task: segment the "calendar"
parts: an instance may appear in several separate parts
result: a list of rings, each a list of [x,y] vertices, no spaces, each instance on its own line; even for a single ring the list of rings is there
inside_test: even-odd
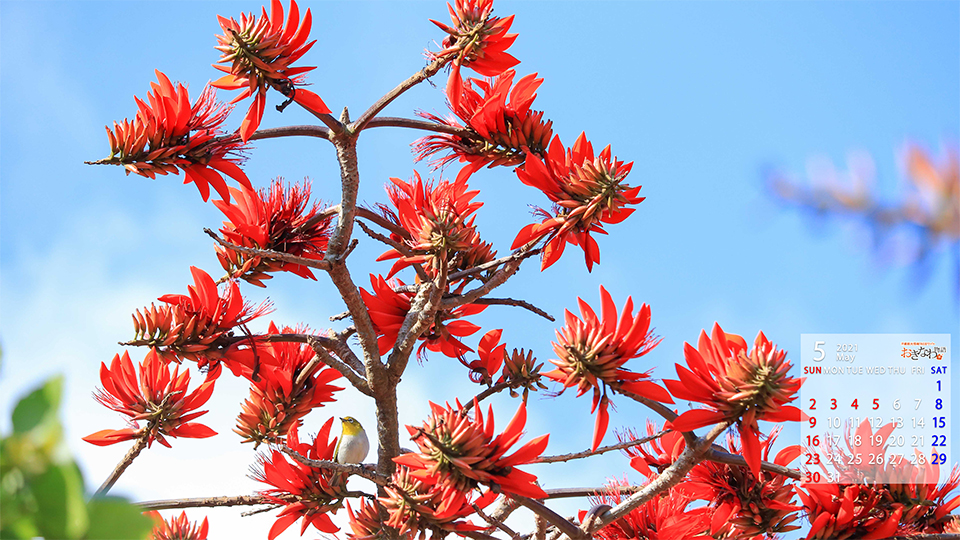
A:
[[[805,415],[801,424],[801,481],[814,484],[875,482],[893,484],[913,483],[920,479],[942,482],[948,478],[953,465],[951,429],[951,389],[950,334],[801,334],[801,376],[805,378],[800,391],[800,408]]]

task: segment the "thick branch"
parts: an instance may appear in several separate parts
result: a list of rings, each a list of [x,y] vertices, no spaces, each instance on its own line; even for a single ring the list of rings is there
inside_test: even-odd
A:
[[[450,57],[436,57],[426,66],[393,89],[379,99],[364,112],[350,127],[353,132],[358,133],[364,129],[371,120],[391,102],[409,89],[437,73],[450,59]]]
[[[586,450],[580,452],[551,456],[543,456],[534,461],[534,463],[546,463],[563,462],[597,455],[616,450],[620,450],[640,445],[659,438],[668,432],[666,430],[653,435],[641,438],[601,447],[594,451]]]
[[[147,445],[150,433],[150,426],[146,426],[143,430],[141,434],[134,444],[103,483],[94,494],[94,497],[106,495],[126,469],[131,465],[133,461]]]
[[[325,469],[352,475],[356,475],[371,481],[381,486],[389,485],[389,477],[377,473],[367,468],[363,465],[343,464],[328,460],[315,460],[307,458],[285,445],[279,449],[289,455],[296,461],[304,465],[312,467]]]

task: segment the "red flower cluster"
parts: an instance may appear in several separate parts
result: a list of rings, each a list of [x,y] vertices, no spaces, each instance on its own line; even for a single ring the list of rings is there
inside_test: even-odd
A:
[[[538,364],[532,352],[514,349],[511,355],[506,353],[506,345],[498,343],[503,329],[498,329],[487,332],[481,339],[478,348],[479,359],[469,362],[461,358],[461,362],[471,370],[470,375],[471,381],[489,386],[502,383],[509,383],[510,395],[515,398],[520,396],[516,389],[523,388],[523,401],[526,402],[529,392],[547,388],[540,382],[542,363]],[[499,378],[495,377],[502,367],[503,371]]]
[[[485,76],[495,76],[518,64],[518,60],[506,52],[518,35],[507,33],[514,19],[514,15],[504,18],[492,16],[493,0],[456,0],[455,8],[448,3],[452,26],[446,25],[435,20],[430,20],[449,35],[443,42],[444,49],[435,54],[437,58],[450,57],[452,61],[451,73],[447,85],[447,94],[455,111],[459,105],[455,100],[459,97],[457,90],[461,85],[460,67],[464,65]]]
[[[707,507],[688,509],[692,499],[675,488],[655,496],[620,519],[598,531],[594,536],[600,540],[711,540],[715,538],[708,533],[710,520]],[[613,480],[610,485],[610,490],[590,498],[592,504],[603,504],[615,506],[624,500],[618,488],[630,486],[629,482]],[[581,511],[578,516],[581,521],[586,517],[587,512]]]
[[[153,179],[157,175],[178,174],[178,169],[184,171],[185,183],[194,182],[206,202],[211,185],[224,200],[229,200],[229,193],[221,173],[228,175],[245,187],[250,188],[250,182],[238,165],[239,154],[243,149],[243,143],[235,137],[225,137],[220,128],[231,109],[215,101],[215,92],[207,86],[191,107],[187,88],[181,84],[174,86],[165,74],[157,70],[158,83],[151,83],[151,91],[148,95],[149,104],[135,97],[139,109],[133,121],[114,122],[113,129],[106,128],[111,150],[110,157],[97,163],[111,163],[121,165],[129,172]]]
[[[832,534],[855,536],[871,529],[877,522],[871,518],[880,516],[891,522],[893,513],[899,514],[895,524],[897,535],[932,534],[944,532],[950,521],[949,513],[960,505],[960,495],[949,498],[960,485],[960,469],[954,468],[948,480],[941,486],[937,485],[941,468],[915,449],[915,464],[901,456],[887,455],[887,440],[895,427],[892,422],[873,432],[868,418],[853,430],[847,430],[844,441],[851,455],[829,439],[824,442],[823,453],[835,457],[831,461],[833,473],[839,476],[837,483],[843,485],[859,485],[868,491],[849,495],[841,489],[842,496],[852,498],[858,505],[863,497],[874,505],[862,519],[846,520],[825,516],[831,508],[820,503],[826,497],[840,497],[833,488],[809,483],[797,488],[813,526],[810,538],[825,538]],[[885,456],[882,460],[855,459],[854,455],[867,456]],[[821,470],[828,472],[827,468],[821,463]]]
[[[150,346],[168,361],[184,359],[195,360],[202,367],[222,360],[237,375],[252,376],[256,369],[257,353],[255,347],[244,340],[231,339],[233,329],[269,312],[271,307],[265,303],[256,307],[245,303],[235,282],[229,282],[226,292],[221,297],[216,284],[208,274],[195,267],[190,267],[195,284],[188,287],[188,295],[164,295],[158,299],[165,304],[137,310],[133,317],[136,337],[133,344]]]
[[[723,421],[734,421],[738,424],[744,456],[753,474],[759,477],[761,456],[758,421],[801,421],[801,412],[797,408],[786,404],[796,399],[795,394],[799,391],[801,380],[787,375],[791,367],[784,351],[780,350],[760,331],[751,351],[742,336],[724,333],[718,324],[714,326],[712,339],[702,331],[697,349],[686,342],[684,351],[687,367],[675,365],[680,380],[663,380],[673,397],[706,404],[709,409],[693,409],[682,414],[672,422],[672,428],[683,432]]]
[[[301,535],[310,524],[322,532],[335,534],[339,529],[328,515],[340,509],[346,496],[346,474],[307,466],[295,461],[291,463],[283,454],[276,450],[272,450],[269,458],[261,456],[260,469],[254,472],[254,480],[275,486],[260,493],[273,502],[284,507],[268,534],[268,539],[273,540],[297,520],[302,518]],[[328,441],[333,417],[322,426],[312,444],[299,442],[297,422],[291,425],[286,438],[286,445],[306,458],[316,460],[334,460],[337,438]]]
[[[323,114],[331,112],[318,95],[297,86],[303,84],[303,74],[316,67],[291,67],[292,63],[299,59],[311,48],[315,41],[307,42],[312,22],[311,12],[307,8],[301,25],[297,1],[291,0],[288,16],[284,27],[284,11],[280,0],[273,0],[269,17],[264,7],[260,18],[252,14],[242,14],[239,22],[231,18],[217,17],[224,33],[217,36],[219,44],[216,48],[222,53],[215,68],[228,74],[211,84],[218,88],[232,90],[244,89],[231,103],[236,103],[252,95],[254,99],[240,127],[241,138],[245,143],[256,130],[261,121],[265,106],[265,98],[268,88],[272,87],[315,114]]]
[[[205,516],[203,522],[198,526],[189,520],[185,511],[178,516],[174,516],[168,521],[164,520],[160,514],[155,511],[145,513],[156,520],[157,524],[151,532],[151,540],[207,540],[208,534],[208,522]]]
[[[424,183],[418,173],[414,172],[415,182],[409,183],[396,178],[391,178],[392,185],[388,184],[387,191],[392,207],[380,204],[381,214],[406,232],[405,238],[393,233],[393,239],[406,245],[414,255],[404,256],[395,249],[391,248],[379,257],[378,261],[399,258],[390,271],[388,278],[404,268],[413,264],[425,264],[425,269],[435,276],[445,261],[449,270],[464,269],[492,260],[495,254],[489,245],[481,241],[474,225],[475,213],[484,203],[472,200],[480,191],[470,190],[464,178],[451,183],[445,180],[436,185],[430,182]]]
[[[422,427],[407,426],[412,438],[419,446],[420,453],[406,453],[393,459],[396,463],[410,468],[409,476],[439,490],[443,501],[437,511],[443,514],[446,510],[463,506],[468,493],[482,484],[494,487],[494,491],[510,493],[533,498],[543,498],[547,496],[536,483],[536,477],[517,468],[516,466],[534,462],[546,447],[550,435],[538,436],[509,456],[504,455],[522,436],[526,418],[526,406],[523,402],[503,433],[495,437],[492,407],[488,410],[488,419],[486,423],[478,404],[474,401],[474,418],[470,417],[458,403],[456,408],[431,403],[432,414]]]
[[[170,448],[166,437],[206,438],[217,434],[213,430],[202,424],[190,422],[208,411],[195,411],[207,402],[213,391],[215,382],[221,371],[218,365],[212,366],[207,372],[205,381],[191,392],[187,393],[190,380],[189,371],[179,372],[178,365],[170,375],[169,365],[163,362],[154,350],[149,350],[141,364],[139,377],[127,353],[115,355],[109,368],[102,362],[100,370],[100,377],[103,387],[95,396],[98,402],[109,408],[128,416],[133,427],[119,430],[101,430],[82,439],[99,447],[147,436],[148,446],[155,440]],[[145,421],[147,425],[140,429],[139,421]]]
[[[557,340],[552,346],[558,358],[549,361],[559,368],[542,375],[562,384],[561,394],[566,388],[577,386],[578,397],[593,389],[593,401],[591,413],[599,409],[595,426],[592,448],[596,449],[602,440],[609,422],[607,389],[633,393],[659,402],[674,403],[668,392],[650,380],[649,372],[639,373],[622,368],[628,360],[645,355],[661,342],[650,330],[651,308],[645,303],[634,316],[632,297],[628,297],[618,321],[616,307],[610,294],[601,286],[602,321],[585,301],[578,299],[582,319],[575,316],[569,310],[565,311],[565,328],[556,332]]]
[[[388,520],[378,528],[368,516],[365,520],[362,514],[357,517],[354,531],[375,531],[382,532],[384,527],[396,532],[401,538],[412,539],[418,536],[420,540],[424,540],[428,532],[432,532],[431,538],[443,537],[447,532],[479,531],[487,528],[462,519],[475,513],[474,505],[482,509],[491,503],[498,495],[493,491],[487,491],[479,497],[474,497],[474,493],[463,493],[456,497],[446,497],[442,489],[418,478],[405,466],[399,465],[391,479],[391,484],[384,488],[388,495],[379,498],[378,511],[381,506],[389,516]],[[369,516],[375,510],[361,508]]]
[[[637,196],[642,186],[632,187],[623,183],[632,168],[632,162],[626,164],[612,156],[609,145],[595,157],[592,145],[582,132],[570,150],[565,150],[558,136],[554,138],[544,159],[529,151],[523,166],[516,170],[519,179],[525,184],[541,190],[554,204],[552,212],[541,209],[542,221],[525,226],[513,241],[512,249],[543,239],[548,239],[543,251],[541,269],[546,269],[560,258],[567,243],[580,246],[584,253],[588,271],[600,260],[599,248],[591,233],[607,234],[602,225],[620,223],[633,213],[634,209],[625,206],[638,204],[645,199]]]
[[[275,179],[268,190],[232,189],[236,204],[225,201],[213,201],[228,219],[220,230],[226,240],[239,246],[277,251],[313,260],[321,260],[327,248],[333,215],[319,214],[320,206],[316,203],[308,209],[311,185],[307,182],[284,187],[280,179]],[[305,278],[316,279],[308,266],[247,255],[218,245],[215,251],[223,267],[232,279],[242,279],[252,284],[263,287],[262,280],[271,278],[267,273],[281,271],[288,271]]]
[[[280,442],[291,426],[312,410],[334,401],[334,393],[344,388],[328,384],[342,376],[339,371],[319,364],[299,385],[296,380],[316,355],[307,344],[288,342],[268,342],[258,346],[258,352],[261,356],[261,364],[258,381],[252,382],[249,397],[244,403],[234,431],[243,437],[243,442],[253,442],[255,448],[264,442]],[[303,334],[307,329],[284,327],[281,331],[271,322],[267,334],[293,333]]]
[[[404,283],[398,280],[389,282],[380,276],[370,274],[372,293],[361,288],[360,293],[378,333],[378,347],[380,355],[385,355],[394,347],[402,324],[411,307],[411,301],[414,294],[403,289]],[[424,341],[418,351],[418,356],[422,355],[424,349],[439,352],[451,358],[458,358],[471,349],[465,345],[458,339],[476,333],[481,327],[467,321],[458,319],[481,312],[487,307],[483,305],[468,304],[448,311],[438,310],[433,323],[429,330],[419,337]]]
[[[522,78],[513,86],[515,70],[509,70],[493,79],[469,79],[457,87],[447,89],[459,93],[459,98],[449,98],[450,104],[457,103],[457,107],[452,109],[463,125],[453,120],[448,120],[426,113],[420,115],[441,124],[470,130],[469,135],[438,134],[425,137],[417,141],[418,160],[443,152],[450,152],[435,161],[433,166],[440,167],[457,158],[469,164],[459,172],[458,179],[466,178],[484,166],[517,165],[524,163],[528,151],[541,157],[545,152],[553,135],[552,122],[543,120],[543,113],[529,109],[537,96],[536,91],[543,81],[532,74]],[[484,92],[482,96],[473,86]]]
[[[742,467],[706,460],[697,464],[690,472],[680,488],[685,493],[697,499],[709,501],[714,510],[709,532],[715,537],[747,540],[792,531],[801,527],[793,523],[799,518],[799,506],[793,504],[794,485],[788,477],[764,471],[757,475]],[[794,445],[783,448],[772,461],[778,465],[786,466],[800,454],[799,446]],[[778,427],[760,444],[762,460],[769,460],[769,453],[779,433]],[[730,453],[739,455],[742,451],[731,433],[727,441],[727,448]]]

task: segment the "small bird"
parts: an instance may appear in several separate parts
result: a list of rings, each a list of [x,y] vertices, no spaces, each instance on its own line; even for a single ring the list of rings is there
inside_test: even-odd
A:
[[[356,464],[361,463],[366,457],[369,451],[369,442],[366,434],[361,424],[356,419],[349,417],[341,417],[342,431],[335,452],[335,461],[342,464]]]

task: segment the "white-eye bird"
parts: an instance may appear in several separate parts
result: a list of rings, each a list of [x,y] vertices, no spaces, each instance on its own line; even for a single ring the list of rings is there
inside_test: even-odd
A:
[[[335,461],[342,464],[359,464],[365,459],[369,451],[369,442],[366,434],[361,424],[356,419],[349,417],[341,417],[342,432],[337,444],[335,452]]]

